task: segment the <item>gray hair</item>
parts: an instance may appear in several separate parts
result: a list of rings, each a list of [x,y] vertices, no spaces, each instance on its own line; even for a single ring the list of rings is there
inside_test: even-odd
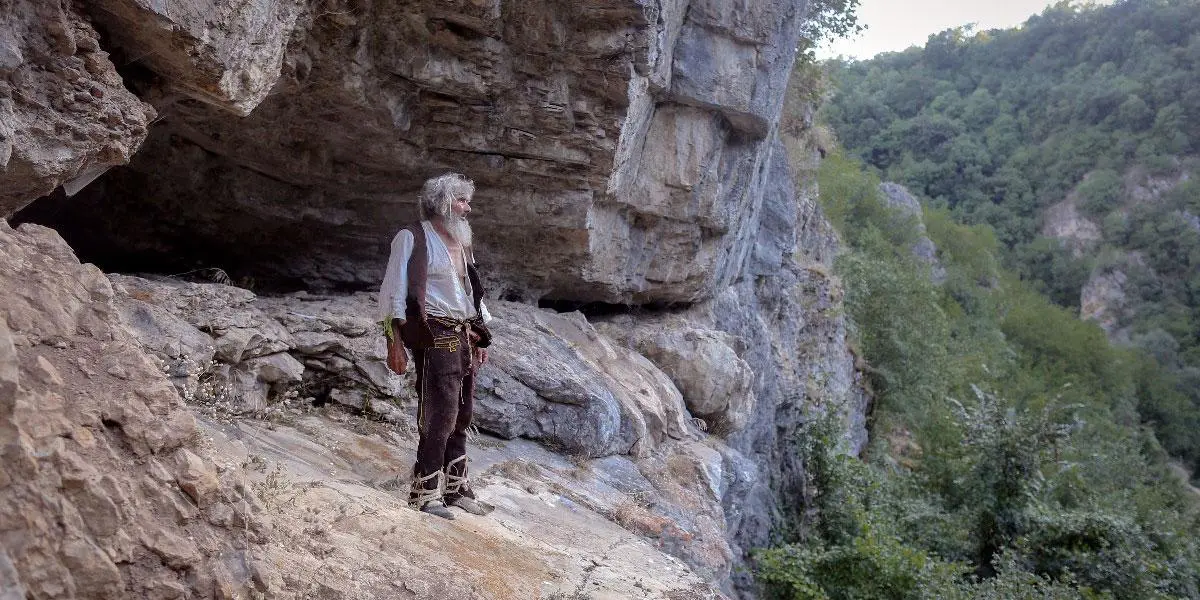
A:
[[[451,213],[451,207],[455,198],[465,196],[469,198],[473,195],[475,188],[473,181],[459,173],[450,172],[427,180],[424,184],[418,198],[419,215],[422,220],[429,220],[435,217],[449,217]]]

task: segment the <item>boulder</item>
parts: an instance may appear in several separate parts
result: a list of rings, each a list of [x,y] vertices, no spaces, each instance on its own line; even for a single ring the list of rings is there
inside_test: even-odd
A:
[[[126,164],[143,141],[157,112],[126,89],[107,52],[99,47],[100,36],[75,5],[35,0],[16,0],[5,4],[3,24],[0,28],[0,218],[7,218],[31,201],[63,185],[71,195],[112,166]]]
[[[702,420],[708,431],[723,436],[741,430],[753,410],[756,399],[752,388],[753,371],[734,349],[743,344],[727,333],[696,327],[683,320],[668,320],[648,325],[626,318],[605,323],[601,330],[621,339],[647,358],[669,376],[682,395],[690,414]]]
[[[694,435],[679,392],[666,376],[641,356],[617,345],[595,330],[580,313],[562,314],[501,302],[494,306],[491,326],[495,340],[488,365],[479,373],[476,397],[476,415],[480,427],[506,438],[523,437],[540,440],[567,453],[590,457],[623,454],[644,455],[667,439],[685,439]]]

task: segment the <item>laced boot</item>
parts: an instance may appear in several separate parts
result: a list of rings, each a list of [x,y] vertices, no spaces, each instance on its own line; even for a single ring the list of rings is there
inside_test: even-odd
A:
[[[425,476],[419,476],[414,469],[412,485],[408,502],[409,507],[419,511],[446,519],[453,520],[454,516],[446,506],[435,501],[443,500],[442,486],[443,482],[441,471],[436,471]],[[433,487],[429,487],[431,483]]]
[[[482,516],[486,515],[494,510],[494,506],[477,499],[467,480],[466,456],[463,455],[451,461],[445,468],[446,479],[443,500],[447,506],[455,506],[471,514]]]

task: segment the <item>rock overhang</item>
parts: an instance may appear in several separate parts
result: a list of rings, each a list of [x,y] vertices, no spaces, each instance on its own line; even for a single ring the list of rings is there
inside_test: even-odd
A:
[[[178,23],[170,38],[210,61],[181,72],[181,61],[159,54],[145,64],[167,83],[152,92],[164,115],[130,166],[112,171],[76,198],[52,200],[65,221],[56,224],[73,243],[121,257],[130,268],[159,261],[181,270],[204,263],[259,280],[315,288],[367,289],[379,282],[390,237],[415,214],[414,197],[423,179],[448,169],[475,178],[477,254],[496,296],[632,303],[696,301],[738,277],[755,238],[776,123],[804,2],[616,1],[420,2],[402,7],[349,1],[316,9],[285,3],[255,17],[270,32],[208,31],[195,21]],[[220,87],[223,78],[274,72],[278,47],[278,78],[248,116],[239,116],[258,96]],[[164,43],[149,29],[112,38],[130,57]],[[120,0],[105,0],[96,21],[115,29],[114,18],[128,12]],[[272,49],[252,62],[237,49],[258,42]],[[213,0],[218,13],[235,9]]]

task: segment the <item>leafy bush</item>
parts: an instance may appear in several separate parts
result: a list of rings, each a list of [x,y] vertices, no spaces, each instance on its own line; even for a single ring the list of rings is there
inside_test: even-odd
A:
[[[1119,174],[1111,169],[1101,169],[1090,174],[1076,189],[1079,196],[1080,206],[1084,213],[1090,216],[1100,218],[1116,207],[1122,195],[1123,189],[1123,183]]]

